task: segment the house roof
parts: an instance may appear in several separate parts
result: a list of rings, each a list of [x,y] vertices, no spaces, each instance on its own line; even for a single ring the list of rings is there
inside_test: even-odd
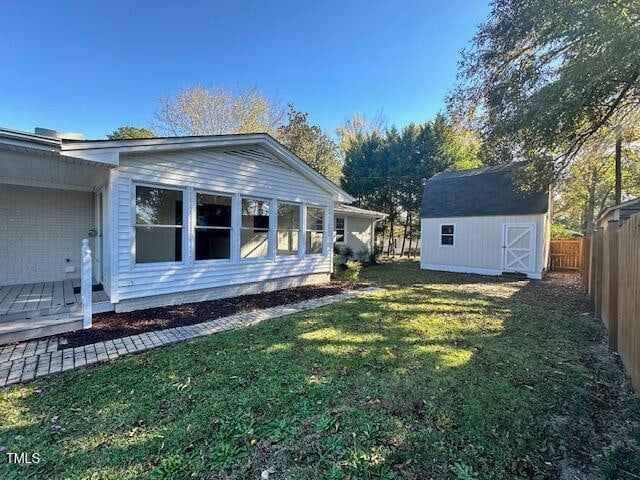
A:
[[[337,204],[334,208],[334,213],[348,215],[361,216],[368,217],[372,217],[380,219],[386,218],[388,215],[384,213],[376,211],[359,208],[351,205],[341,204]]]
[[[625,220],[637,213],[640,213],[640,198],[636,198],[628,201],[626,201],[608,208],[600,216],[596,222],[599,223],[605,219],[608,215],[618,210],[620,211],[619,218],[621,220]]]
[[[40,135],[0,128],[0,140],[31,147],[43,143],[49,148],[69,157],[75,157],[112,166],[118,166],[121,153],[138,153],[162,151],[174,151],[194,149],[225,147],[236,147],[248,145],[261,146],[285,164],[325,190],[337,201],[350,203],[355,199],[323,175],[318,172],[271,136],[265,133],[194,136],[150,138],[139,139],[99,140],[56,139]]]
[[[547,191],[529,192],[519,192],[515,184],[513,173],[525,164],[521,162],[513,162],[509,164],[484,168],[438,173],[427,181],[424,190],[420,212],[422,218],[457,217],[503,215],[539,214],[546,213],[549,207],[549,197]]]

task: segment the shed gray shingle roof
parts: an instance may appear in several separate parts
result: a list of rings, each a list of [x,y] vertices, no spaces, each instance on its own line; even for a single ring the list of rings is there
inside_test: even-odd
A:
[[[447,172],[442,172],[434,176],[426,182],[423,194],[420,213],[422,218],[456,217],[502,215],[539,214],[548,212],[549,201],[547,192],[519,192],[514,183],[513,172],[522,167],[523,163],[514,162],[509,164],[485,168]]]

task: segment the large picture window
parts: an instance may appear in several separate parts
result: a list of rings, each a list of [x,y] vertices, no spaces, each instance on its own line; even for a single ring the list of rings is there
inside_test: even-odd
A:
[[[344,243],[345,241],[345,218],[343,217],[336,217],[335,220],[335,231],[336,235],[335,240],[336,243]]]
[[[228,259],[231,257],[231,222],[232,198],[228,196],[216,195],[201,193],[196,193],[196,215],[195,238],[195,260]]]
[[[183,191],[163,188],[140,186],[135,186],[135,262],[139,264],[165,262],[182,262],[183,210]]]
[[[265,200],[260,200],[244,198],[242,200],[241,212],[242,216],[240,242],[240,252],[241,258],[256,258],[267,257],[269,253],[269,202]]]
[[[323,254],[324,232],[324,213],[325,209],[322,207],[311,207],[307,207],[306,224],[306,254]]]
[[[282,203],[278,202],[277,234],[277,246],[276,253],[283,256],[290,255],[296,255],[298,252],[300,223],[300,206],[296,204]]]

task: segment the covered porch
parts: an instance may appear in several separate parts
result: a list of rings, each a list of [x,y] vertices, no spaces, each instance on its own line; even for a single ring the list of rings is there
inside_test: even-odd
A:
[[[60,154],[59,140],[1,131],[0,136],[0,238],[2,243],[0,251],[0,344],[52,335],[83,328],[83,310],[80,289],[80,278],[84,275],[81,248],[83,239],[89,239],[86,250],[90,251],[89,288],[94,284],[92,297],[102,311],[110,306],[104,261],[106,222],[106,186],[109,176],[109,166]]]

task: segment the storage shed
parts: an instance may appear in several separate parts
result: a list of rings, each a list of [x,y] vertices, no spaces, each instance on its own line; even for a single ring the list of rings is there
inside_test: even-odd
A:
[[[421,205],[421,269],[490,275],[500,275],[506,272],[525,274],[528,278],[541,279],[548,263],[550,234],[550,197],[548,191],[521,192],[517,187],[513,173],[524,165],[521,161],[505,165],[460,171],[439,173],[426,182]]]

